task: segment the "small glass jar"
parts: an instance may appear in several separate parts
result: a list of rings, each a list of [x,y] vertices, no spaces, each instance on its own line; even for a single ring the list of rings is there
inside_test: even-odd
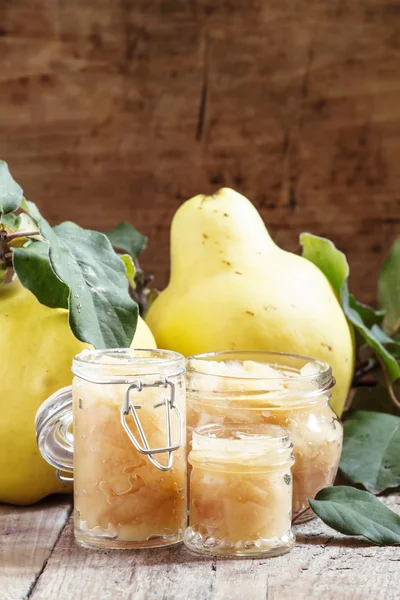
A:
[[[281,426],[288,430],[294,447],[295,464],[292,470],[293,478],[293,518],[300,522],[313,517],[313,513],[308,510],[308,498],[313,498],[320,489],[333,484],[341,454],[342,442],[342,426],[329,404],[334,381],[330,366],[326,363],[312,358],[282,353],[256,352],[239,352],[232,351],[196,355],[187,359],[187,413],[189,450],[192,429],[211,423],[272,424]]]
[[[294,537],[291,530],[292,480],[290,469],[293,464],[292,445],[287,431],[280,427],[272,425],[221,424],[196,428],[193,433],[193,447],[188,459],[192,467],[190,478],[190,523],[185,533],[184,542],[190,550],[204,554],[242,557],[275,556],[288,552],[294,544]]]
[[[72,388],[64,388],[48,399],[39,410],[36,417],[36,428],[39,448],[44,458],[58,469],[59,478],[74,480],[75,537],[80,544],[104,548],[138,548],[168,546],[182,541],[187,519],[184,357],[168,350],[119,350],[85,351],[75,357],[72,370],[75,375]]]

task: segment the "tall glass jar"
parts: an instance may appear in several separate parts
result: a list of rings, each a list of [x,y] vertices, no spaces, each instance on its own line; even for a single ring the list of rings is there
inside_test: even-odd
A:
[[[192,466],[190,481],[190,521],[183,540],[190,550],[203,554],[240,557],[275,556],[288,552],[294,544],[294,537],[291,530],[292,486],[291,468],[293,464],[292,445],[287,431],[280,427],[272,425],[223,424],[198,427],[193,431],[193,447],[189,455],[189,461]]]
[[[212,423],[273,424],[281,426],[288,430],[294,447],[293,488],[293,517],[299,521],[312,517],[312,513],[306,510],[308,506],[307,498],[313,498],[320,489],[333,483],[337,471],[342,445],[342,425],[330,406],[329,401],[334,383],[330,366],[326,363],[309,357],[280,353],[258,352],[236,352],[232,351],[196,355],[187,359],[187,416],[189,449],[193,428]]]
[[[72,388],[65,388],[56,393],[43,404],[36,417],[36,426],[39,448],[44,458],[58,469],[60,478],[74,478],[75,537],[80,544],[105,548],[139,548],[171,545],[181,541],[186,525],[186,467],[184,358],[177,353],[160,350],[126,350],[85,351],[74,358],[72,371],[75,375]]]

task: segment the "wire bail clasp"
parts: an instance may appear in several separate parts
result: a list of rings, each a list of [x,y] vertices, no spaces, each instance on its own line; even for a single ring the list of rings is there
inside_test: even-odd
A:
[[[127,435],[138,452],[147,456],[150,462],[161,471],[166,471],[171,468],[173,461],[173,452],[182,446],[182,431],[183,419],[181,411],[175,402],[175,384],[164,375],[161,380],[153,383],[145,383],[139,378],[127,388],[124,403],[121,408],[121,423]],[[150,447],[140,420],[137,410],[143,407],[139,404],[133,404],[130,399],[130,394],[133,389],[140,393],[145,388],[151,387],[159,387],[170,388],[170,395],[159,402],[156,402],[152,407],[157,408],[161,406],[165,406],[167,442],[167,446],[153,449]],[[172,432],[171,411],[175,411],[177,417],[179,437],[175,444],[172,440]],[[139,434],[142,446],[137,440],[128,425],[126,417],[131,414]],[[153,455],[162,453],[168,453],[168,459],[166,465],[162,465]]]

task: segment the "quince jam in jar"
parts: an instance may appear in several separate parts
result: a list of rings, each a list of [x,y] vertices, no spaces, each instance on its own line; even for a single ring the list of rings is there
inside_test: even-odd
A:
[[[291,530],[292,480],[290,469],[293,464],[292,445],[287,431],[280,427],[272,425],[223,424],[198,427],[193,431],[193,446],[188,458],[192,468],[190,478],[190,522],[183,541],[189,549],[195,552],[220,556],[252,557],[277,556],[290,550],[294,544],[294,537]]]
[[[321,488],[332,485],[335,478],[341,453],[343,432],[341,423],[329,404],[334,381],[331,369],[327,363],[312,358],[281,353],[257,352],[236,352],[232,351],[196,355],[187,359],[187,416],[189,449],[193,428],[211,424],[233,423],[258,425],[269,424],[281,426],[289,432],[294,447],[293,486],[293,519],[300,521],[314,517],[309,510],[307,498],[313,498]]]
[[[176,353],[159,350],[126,350],[85,351],[74,358],[72,371],[75,375],[72,388],[65,388],[46,401],[39,411],[36,424],[40,449],[46,460],[58,468],[60,478],[66,478],[66,473],[73,475],[74,493],[75,537],[83,545],[105,548],[141,548],[171,545],[182,541],[187,519],[186,492],[186,454],[184,357]]]

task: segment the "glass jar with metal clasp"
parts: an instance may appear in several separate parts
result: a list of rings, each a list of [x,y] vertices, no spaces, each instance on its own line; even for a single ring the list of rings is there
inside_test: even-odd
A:
[[[75,537],[80,544],[104,548],[140,548],[172,545],[182,540],[186,524],[186,454],[184,357],[177,353],[161,350],[118,349],[96,351],[86,350],[74,358],[72,370],[75,375],[72,386],[58,391],[41,406],[36,417],[36,429],[39,448],[44,458],[56,468],[60,479],[74,481]]]

